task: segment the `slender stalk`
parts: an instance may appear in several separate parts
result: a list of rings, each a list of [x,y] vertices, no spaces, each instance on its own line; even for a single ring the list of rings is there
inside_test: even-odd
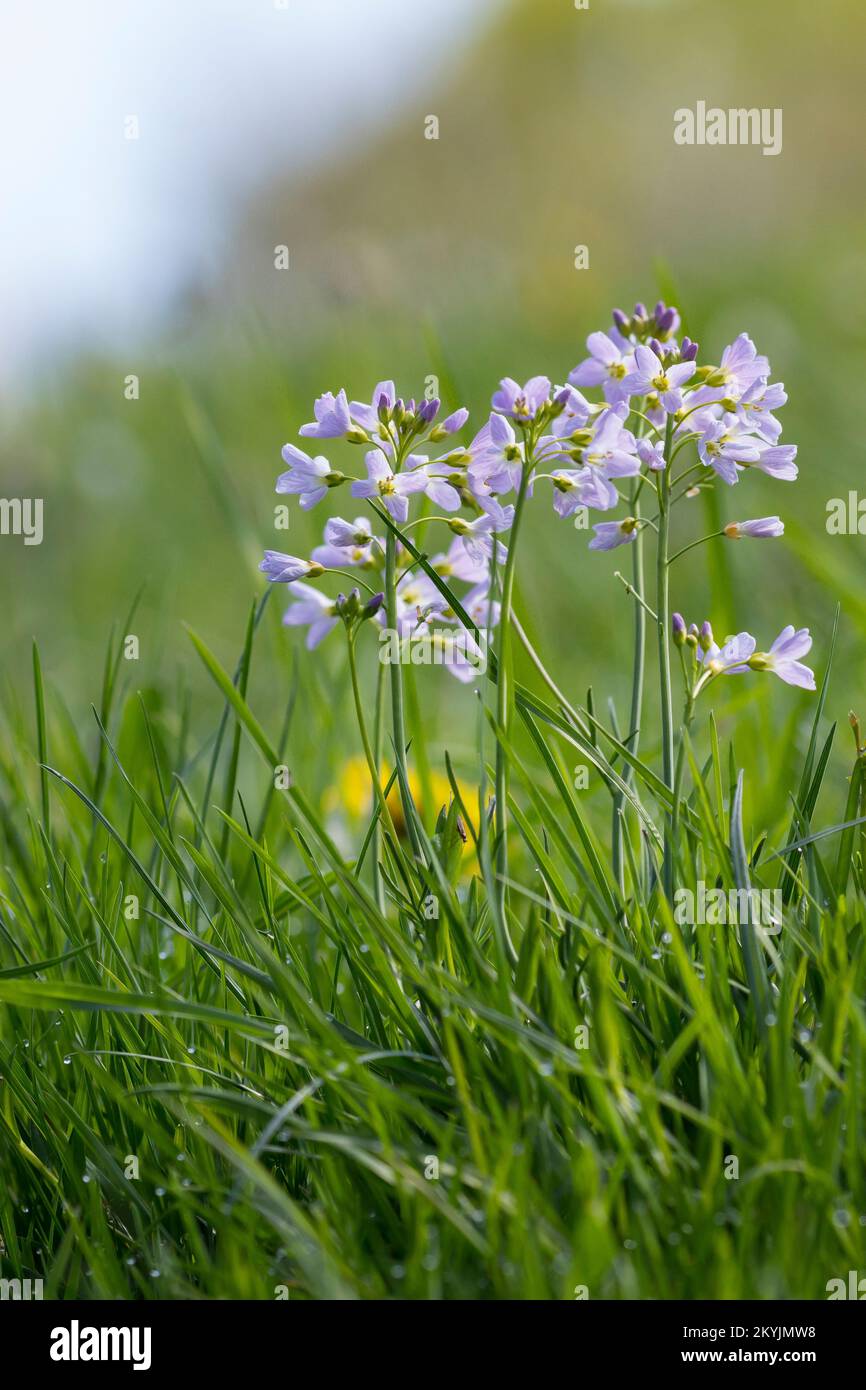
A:
[[[680,730],[673,793],[673,803],[671,821],[671,843],[675,847],[678,833],[680,801],[684,771],[686,739],[691,727],[694,709],[695,696],[682,648],[681,649],[681,660],[686,691],[686,701]]]
[[[404,820],[413,851],[418,857],[420,849],[415,822],[415,809],[410,793],[406,757],[406,743],[402,669],[399,661],[392,661],[389,666],[393,741]],[[396,538],[389,529],[386,537],[385,560],[385,605],[388,628],[393,632],[397,632],[396,554]]]
[[[657,567],[657,613],[663,778],[665,785],[673,791],[674,776],[672,694],[671,682],[670,639],[669,567],[668,562],[670,505],[670,462],[674,419],[669,415],[666,429],[664,453],[667,467],[659,474],[659,509]],[[669,816],[664,851],[663,881],[666,894],[670,900],[673,893],[673,818]]]
[[[527,456],[522,471],[503,574],[500,613],[497,692],[497,720],[500,728],[508,734],[513,706],[513,696],[511,676],[511,636],[514,571],[518,537],[531,470],[531,461]],[[495,765],[495,821],[497,836],[496,865],[503,916],[507,893],[506,881],[508,873],[507,828],[508,756],[501,744],[497,741]]]
[[[633,670],[628,733],[624,744],[633,752],[637,754],[639,744],[645,664],[646,618],[643,603],[637,602],[634,611]],[[623,816],[624,792],[617,791],[614,798],[612,817],[612,865],[614,876],[623,896],[625,892],[623,852]],[[644,584],[643,547],[643,527],[639,527],[632,548],[632,589],[637,596],[642,596]],[[639,485],[633,487],[630,508],[631,514],[637,518],[640,514]],[[627,785],[631,775],[631,769],[627,764],[623,770],[623,780]]]
[[[373,795],[379,806],[381,819],[392,835],[394,844],[398,843],[397,835],[382,787],[378,766],[368,733],[358,678],[354,635],[350,634],[348,638],[348,651],[351,682],[356,714],[361,740],[371,779]]]

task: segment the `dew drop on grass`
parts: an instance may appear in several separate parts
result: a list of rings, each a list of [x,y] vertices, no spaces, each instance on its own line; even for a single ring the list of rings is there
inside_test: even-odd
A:
[[[186,1048],[188,1055],[194,1055],[196,1051],[196,1047],[191,1045]]]
[[[839,1209],[833,1213],[833,1221],[836,1226],[843,1229],[847,1228],[850,1223],[850,1215],[845,1209]]]
[[[157,1187],[155,1190],[155,1194],[158,1198],[164,1196],[166,1191],[164,1187]]]
[[[161,1277],[161,1271],[158,1269],[152,1269],[150,1272],[149,1277],[153,1279],[157,1279]]]
[[[768,1012],[765,1016],[765,1022],[766,1026],[771,1027],[775,1026],[778,1020],[776,1014],[772,1012]]]
[[[633,1250],[637,1248],[637,1242],[630,1238],[624,1240],[623,1244],[625,1249],[629,1250]]]
[[[64,1065],[71,1065],[71,1056],[67,1055],[62,1059]]]

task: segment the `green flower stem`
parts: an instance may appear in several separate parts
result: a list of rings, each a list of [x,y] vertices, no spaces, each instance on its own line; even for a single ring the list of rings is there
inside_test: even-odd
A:
[[[518,536],[532,467],[531,460],[527,457],[522,471],[503,574],[500,613],[497,691],[497,720],[500,728],[507,734],[510,726],[513,703],[511,672],[511,630],[514,572]],[[508,758],[503,746],[497,741],[495,765],[495,823],[497,835],[496,866],[503,916],[507,895],[506,882],[508,871],[507,832]]]
[[[356,714],[363,748],[370,774],[374,799],[379,805],[381,821],[390,832],[395,846],[399,843],[389,808],[381,784],[379,769],[370,740],[365,719],[358,677],[354,634],[348,634],[348,651],[351,682]]]
[[[389,668],[394,750],[405,824],[414,854],[420,857],[420,848],[415,821],[416,811],[411,797],[406,760],[406,743],[402,669],[400,661],[391,661]],[[390,528],[386,537],[385,560],[385,600],[387,623],[391,632],[397,632],[396,555],[396,539]]]
[[[672,694],[671,683],[669,573],[670,465],[674,420],[669,415],[666,429],[664,452],[666,467],[659,475],[658,484],[659,510],[657,560],[657,611],[663,779],[665,786],[673,791],[674,776]],[[666,895],[672,899],[674,854],[673,837],[673,818],[668,816],[668,832],[665,838],[663,880]]]
[[[642,602],[637,602],[634,609],[634,629],[632,687],[628,732],[624,743],[634,754],[638,751],[642,710],[645,663],[646,629],[646,615]],[[614,798],[612,818],[612,866],[615,880],[624,896],[625,886],[623,852],[623,818],[624,792],[618,790]],[[642,596],[644,584],[643,527],[637,529],[632,551],[632,589],[636,596]],[[630,506],[631,515],[640,518],[639,484],[633,488]],[[627,785],[631,775],[630,766],[624,766],[623,779]]]
[[[682,548],[669,558],[668,564],[672,564],[683,555],[687,553],[691,550],[711,540],[722,536],[725,534],[724,530],[719,530],[692,542]]]

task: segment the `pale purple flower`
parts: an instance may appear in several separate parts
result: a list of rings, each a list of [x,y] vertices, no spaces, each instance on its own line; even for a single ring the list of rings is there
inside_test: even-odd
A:
[[[724,534],[728,539],[751,538],[775,538],[784,535],[784,525],[778,516],[773,516],[740,522],[731,522],[724,527]]]
[[[757,441],[759,452],[758,457],[751,465],[777,480],[794,481],[798,476],[798,467],[794,461],[797,454],[797,445],[774,445],[765,447],[761,441]]]
[[[312,561],[271,550],[266,550],[258,569],[272,582],[288,583],[306,576],[321,574],[323,567],[321,562]]]
[[[367,519],[360,517],[351,523],[341,518],[330,518],[326,524],[324,534],[325,544],[313,548],[311,559],[327,568],[343,568],[347,566],[369,567],[375,563],[374,543],[381,555],[384,550],[382,543],[374,538]]]
[[[467,550],[460,536],[455,536],[447,553],[441,553],[433,558],[430,563],[433,569],[445,579],[455,579],[475,585],[482,583],[486,580],[488,571],[485,556],[474,559]]]
[[[652,442],[649,438],[643,437],[636,440],[636,451],[641,463],[654,471],[662,471],[666,466],[664,455],[664,449],[662,441]]]
[[[561,388],[556,388],[554,400],[564,408],[560,412],[551,423],[551,434],[560,437],[572,435],[575,431],[583,429],[596,409],[572,384]]]
[[[620,338],[618,343],[612,336],[602,332],[594,332],[587,337],[587,345],[590,355],[569,373],[568,381],[571,385],[579,387],[602,386],[608,404],[616,404],[627,398],[628,393],[624,386],[625,379],[634,367],[634,358],[630,345]]]
[[[713,469],[726,483],[733,485],[738,481],[737,464],[757,464],[760,458],[759,441],[745,433],[735,417],[729,415],[723,420],[713,420],[709,422],[698,440],[698,451],[702,462]]]
[[[795,630],[792,625],[787,625],[773,643],[768,653],[759,653],[752,661],[753,669],[772,671],[787,683],[808,690],[816,690],[815,677],[813,671],[801,663],[798,658],[807,654],[812,647],[812,640],[808,628]]]
[[[698,657],[712,674],[741,675],[751,671],[771,671],[787,683],[809,690],[816,689],[814,673],[798,660],[811,649],[812,640],[808,629],[795,629],[788,624],[772,644],[769,652],[756,652],[756,641],[749,633],[743,632],[727,639],[721,649],[713,642],[704,653],[699,648]]]
[[[461,504],[460,492],[449,482],[449,478],[460,474],[461,470],[442,461],[430,461],[422,456],[410,455],[405,462],[406,469],[422,476],[425,480],[423,490],[436,505],[447,511],[457,511]]]
[[[425,573],[408,573],[399,581],[396,591],[396,628],[401,637],[428,632],[428,618],[442,615],[446,606],[444,599]],[[384,609],[380,615],[382,622],[387,621]]]
[[[766,356],[757,354],[755,346],[748,334],[742,332],[733,343],[725,348],[718,371],[723,375],[725,388],[724,395],[729,398],[737,398],[744,393],[761,377],[768,378],[770,374],[770,365]]]
[[[582,506],[598,510],[609,510],[618,504],[619,498],[616,488],[604,475],[603,470],[596,468],[582,468],[578,470],[567,469],[557,470],[552,473],[554,509],[559,517],[567,518]]]
[[[500,383],[499,389],[494,395],[491,402],[494,409],[521,423],[534,419],[539,410],[549,402],[551,386],[550,380],[544,376],[534,376],[523,386],[510,378],[504,378]]]
[[[341,389],[336,396],[329,392],[325,393],[314,402],[315,420],[301,427],[299,433],[302,437],[335,438],[344,436],[351,428],[352,424],[345,390]]]
[[[408,517],[408,499],[411,495],[425,490],[429,482],[424,471],[415,470],[396,474],[392,472],[389,462],[377,448],[368,452],[365,457],[368,476],[367,481],[354,481],[351,488],[352,496],[379,498],[397,523],[404,523]]]
[[[781,408],[787,402],[787,394],[782,383],[769,384],[765,378],[759,378],[743,393],[737,404],[737,413],[744,426],[772,444],[777,443],[782,431],[781,423],[776,419],[772,412]]]
[[[600,468],[607,479],[634,476],[640,472],[640,463],[636,451],[636,442],[633,435],[624,428],[622,412],[626,413],[626,407],[621,405],[620,409],[607,409],[598,417],[591,440],[583,451],[582,460],[583,466]]]
[[[279,475],[276,485],[276,492],[280,494],[299,495],[301,509],[307,510],[323,498],[328,490],[328,479],[340,480],[341,476],[333,471],[328,460],[321,456],[311,457],[291,444],[285,444],[282,450],[283,459],[289,466],[286,472]]]
[[[338,622],[336,603],[318,590],[307,584],[300,582],[290,584],[290,592],[299,600],[290,605],[283,618],[283,624],[287,626],[308,626],[306,642],[307,649],[313,650]]]
[[[369,519],[362,516],[350,522],[338,517],[330,518],[326,523],[324,531],[324,540],[329,546],[347,548],[369,548],[374,539]]]
[[[389,410],[393,409],[395,403],[396,393],[394,381],[389,380],[378,383],[373,392],[371,403],[352,401],[349,407],[351,419],[361,425],[368,433],[372,434],[378,431],[380,424],[379,409],[382,404]]]
[[[487,512],[469,522],[462,518],[452,518],[448,523],[452,529],[459,536],[470,558],[478,564],[493,555],[493,533],[506,530],[511,526],[514,514],[514,507],[510,505],[504,508],[498,508],[498,515]],[[505,547],[497,541],[497,557],[500,562],[505,558]]]
[[[523,442],[518,442],[512,424],[502,415],[493,413],[469,446],[470,460],[467,471],[470,488],[477,497],[506,493],[518,486],[524,457]]]
[[[593,525],[594,537],[589,543],[589,549],[597,551],[610,550],[636,539],[638,523],[634,517],[628,517],[618,522],[604,522]]]
[[[666,365],[651,347],[642,345],[635,348],[634,357],[634,369],[624,378],[623,387],[628,395],[635,396],[656,395],[664,409],[671,415],[681,408],[683,403],[682,387],[695,373],[695,363],[690,361]]]
[[[467,423],[469,416],[469,411],[465,408],[460,408],[447,417],[437,428],[437,432],[440,431],[445,435],[450,435],[459,431]]]
[[[697,657],[712,674],[745,674],[750,669],[748,664],[756,646],[756,639],[747,632],[742,632],[732,637],[728,637],[721,647],[714,641],[710,629],[708,641],[702,637],[697,650]],[[704,625],[709,629],[709,624]]]

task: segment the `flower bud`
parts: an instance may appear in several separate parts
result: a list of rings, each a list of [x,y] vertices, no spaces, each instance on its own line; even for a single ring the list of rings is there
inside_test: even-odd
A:
[[[676,612],[672,616],[672,635],[674,644],[679,647],[684,646],[686,639],[686,626],[683,618],[680,613]]]
[[[681,361],[687,362],[696,360],[699,348],[699,344],[686,336],[683,339],[680,352]]]
[[[378,612],[384,601],[384,592],[375,593],[365,604],[361,614],[362,619],[372,619]]]
[[[630,331],[630,321],[626,315],[622,310],[615,308],[612,316],[615,325],[622,335],[627,337]]]
[[[708,651],[714,643],[714,637],[710,622],[705,620],[700,630],[699,637],[699,642],[701,647],[704,652]]]

